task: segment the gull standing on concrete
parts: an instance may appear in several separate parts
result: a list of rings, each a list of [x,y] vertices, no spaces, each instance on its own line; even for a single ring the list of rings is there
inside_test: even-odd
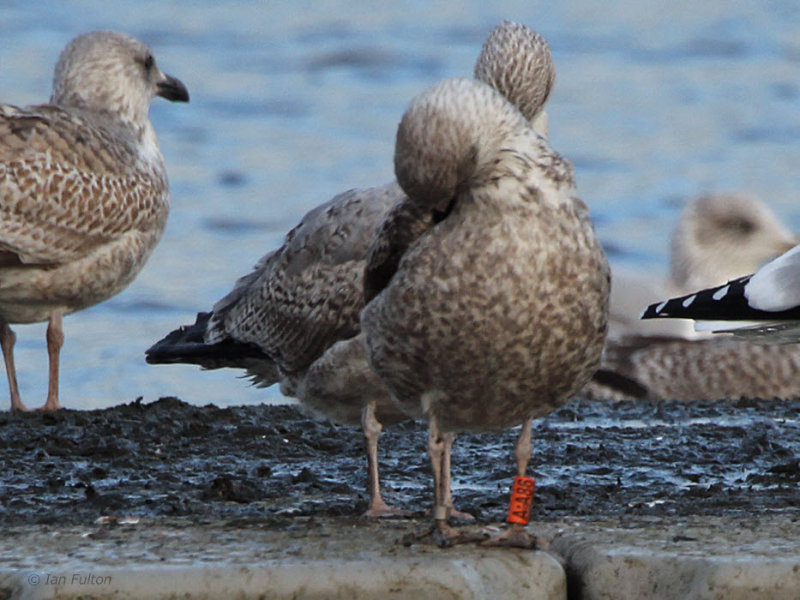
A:
[[[370,499],[366,516],[390,516],[408,513],[388,506],[381,496],[378,472],[377,445],[383,422],[390,425],[408,417],[395,407],[383,383],[367,364],[358,317],[364,306],[364,272],[368,247],[390,209],[406,199],[396,181],[380,187],[348,191],[311,210],[287,236],[282,247],[261,258],[253,272],[241,278],[227,296],[215,304],[211,313],[200,313],[195,324],[173,331],[146,351],[148,363],[192,363],[208,368],[244,368],[258,386],[268,386],[279,382],[283,394],[298,398],[304,408],[338,423],[363,426],[368,462],[368,492]],[[491,85],[520,107],[524,117],[546,132],[545,104],[553,86],[555,74],[549,46],[542,36],[526,26],[506,21],[495,27],[486,40],[475,66],[475,77]],[[419,213],[416,226],[423,230],[433,226],[432,215]]]
[[[488,431],[523,425],[515,451],[517,475],[523,477],[530,458],[531,420],[558,408],[583,386],[599,363],[607,327],[609,283],[609,268],[584,203],[575,197],[572,166],[548,146],[515,107],[487,84],[458,78],[442,82],[413,100],[399,125],[395,151],[395,172],[398,182],[419,211],[431,213],[437,224],[417,237],[406,233],[403,219],[387,218],[371,250],[365,285],[375,295],[361,314],[369,360],[400,407],[410,415],[424,414],[429,422],[429,452],[433,466],[435,533],[448,541],[460,535],[447,525],[449,473],[448,437],[459,431]],[[523,545],[531,542],[523,525],[513,524],[500,541]],[[396,266],[395,270],[380,268],[383,263]]]
[[[12,410],[25,410],[18,388],[13,357],[15,335],[9,324],[48,321],[49,387],[44,410],[58,409],[59,354],[63,343],[62,317],[106,300],[126,287],[140,271],[163,232],[168,212],[168,185],[164,162],[148,115],[151,99],[157,95],[172,101],[189,101],[187,90],[180,81],[159,71],[151,50],[129,35],[104,31],[84,34],[71,41],[60,55],[55,72],[50,104],[22,108],[0,104],[0,338],[9,384]]]

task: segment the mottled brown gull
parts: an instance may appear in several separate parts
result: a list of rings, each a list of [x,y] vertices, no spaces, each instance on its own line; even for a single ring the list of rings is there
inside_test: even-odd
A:
[[[601,368],[595,376],[605,385],[599,385],[595,380],[582,391],[587,397],[616,400],[631,400],[640,399],[689,401],[698,400],[799,398],[800,394],[800,344],[770,345],[759,345],[719,336],[709,339],[688,340],[674,337],[656,336],[627,336],[607,345]]]
[[[202,313],[195,324],[174,331],[146,351],[149,363],[191,362],[207,368],[233,367],[246,369],[257,385],[268,386],[279,381],[283,394],[298,398],[306,409],[339,423],[363,425],[368,461],[368,491],[370,499],[367,516],[384,516],[406,513],[387,506],[381,496],[378,476],[377,443],[382,427],[407,417],[391,403],[384,385],[366,362],[358,316],[364,305],[363,276],[368,246],[388,211],[406,197],[395,181],[385,186],[346,192],[310,211],[288,235],[282,247],[262,258],[251,273],[239,280],[231,293],[216,304],[211,313]],[[544,107],[555,77],[549,46],[542,36],[527,27],[506,21],[490,32],[475,66],[475,74],[520,105],[525,116],[539,127],[546,126]],[[424,229],[432,224],[431,215],[421,215]]]
[[[118,293],[135,278],[161,236],[168,214],[168,185],[163,159],[148,114],[151,99],[157,95],[173,101],[189,101],[184,84],[160,71],[149,48],[130,36],[112,32],[91,32],[73,39],[64,50],[56,65],[50,104],[23,108],[0,104],[0,339],[8,377],[12,410],[24,410],[17,384],[13,356],[15,336],[9,324],[48,321],[49,386],[45,409],[58,409],[59,352],[63,343],[62,316],[92,306]]]
[[[575,195],[571,165],[535,133],[523,116],[497,92],[482,83],[463,79],[444,81],[412,101],[399,126],[395,152],[395,174],[400,185],[419,210],[436,214],[437,224],[412,240],[392,227],[403,228],[402,220],[384,225],[371,253],[368,272],[378,273],[385,286],[365,307],[361,319],[369,360],[400,407],[411,415],[424,414],[430,423],[429,448],[434,476],[434,514],[436,534],[448,540],[459,535],[447,525],[446,485],[449,480],[449,457],[445,450],[453,432],[495,430],[523,424],[515,452],[518,476],[524,476],[530,457],[530,420],[553,411],[581,388],[598,365],[607,327],[609,268],[584,204]],[[506,542],[525,544],[530,542],[523,525],[513,524],[504,537]],[[398,267],[389,277],[373,264],[387,259]],[[393,258],[395,240],[400,240],[401,259]]]

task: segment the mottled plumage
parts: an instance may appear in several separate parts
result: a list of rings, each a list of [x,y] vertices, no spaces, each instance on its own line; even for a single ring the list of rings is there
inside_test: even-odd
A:
[[[447,479],[441,432],[492,430],[525,424],[565,403],[588,379],[599,363],[607,326],[609,282],[609,268],[583,202],[575,197],[571,165],[538,136],[519,112],[492,88],[471,80],[447,80],[416,98],[404,115],[398,130],[395,154],[395,176],[410,199],[424,209],[437,210],[449,205],[445,218],[409,245],[388,285],[364,309],[361,320],[370,362],[400,407],[410,415],[425,414],[432,428],[430,452],[434,462],[437,526],[442,527],[449,508],[441,481]],[[518,452],[518,468],[523,474],[530,453]]]
[[[484,43],[481,54],[475,66],[474,73],[475,79],[488,84],[508,99],[534,127],[542,136],[547,137],[548,122],[544,108],[555,83],[555,70],[549,45],[543,36],[524,25],[505,20],[491,32]]]
[[[364,306],[364,272],[369,244],[389,212],[402,219],[405,194],[395,182],[384,186],[346,192],[309,212],[287,236],[283,246],[262,258],[252,272],[238,281],[231,293],[216,304],[209,319],[201,319],[205,327],[195,325],[171,333],[147,351],[147,361],[153,363],[188,362],[214,368],[221,366],[245,368],[259,386],[280,382],[282,393],[299,398],[305,408],[341,423],[363,424],[370,463],[371,515],[390,512],[378,495],[376,447],[381,422],[393,424],[406,416],[393,405],[379,377],[368,367],[360,333],[359,315]],[[543,39],[527,27],[505,21],[491,32],[476,65],[476,76],[500,82],[526,106],[526,119],[539,118],[554,78],[549,49]],[[413,216],[419,228],[426,229],[433,225],[433,217],[429,211]],[[260,360],[248,354],[254,346],[264,353]],[[520,75],[502,74],[505,69],[521,69]],[[544,84],[548,93],[538,91]],[[524,101],[534,95],[536,102]],[[503,52],[503,44],[513,45]],[[395,267],[388,266],[389,276]]]
[[[231,293],[215,304],[206,334],[206,342],[212,344],[229,336],[243,342],[255,343],[276,362],[283,373],[293,375],[304,370],[336,341],[351,338],[359,332],[358,317],[363,307],[363,280],[364,260],[376,226],[402,194],[395,183],[383,187],[349,191],[310,211],[296,228],[288,233],[284,245],[261,260],[253,273],[239,280]]]
[[[584,391],[588,397],[618,400],[630,400],[644,398],[655,400],[693,400],[798,398],[800,394],[800,344],[762,345],[747,343],[726,337],[700,340],[685,340],[673,337],[629,336],[607,345],[601,369],[595,374],[593,384],[586,387]]]
[[[110,32],[93,32],[74,39],[63,51],[56,66],[51,104],[24,108],[0,105],[0,334],[11,391],[12,409],[24,409],[19,397],[13,365],[14,336],[7,324],[49,320],[50,387],[45,408],[58,408],[58,353],[62,342],[61,317],[116,295],[135,278],[162,234],[168,212],[168,184],[162,156],[148,114],[150,102],[156,94],[171,100],[189,101],[184,84],[158,70],[149,48],[131,36]]]

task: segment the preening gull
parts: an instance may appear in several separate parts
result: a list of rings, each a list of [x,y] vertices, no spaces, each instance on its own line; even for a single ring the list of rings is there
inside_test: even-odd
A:
[[[599,364],[608,317],[609,269],[584,203],[575,197],[572,166],[539,137],[516,108],[489,86],[472,80],[458,79],[442,82],[413,100],[399,125],[395,151],[395,175],[411,203],[434,216],[437,223],[412,240],[402,230],[407,221],[387,219],[372,247],[365,285],[374,292],[385,285],[365,307],[361,319],[369,360],[400,407],[410,415],[424,414],[429,424],[429,452],[433,468],[435,533],[446,541],[460,536],[448,524],[449,453],[445,452],[455,432],[494,430],[523,425],[515,451],[518,480],[524,477],[530,454],[531,420],[554,410],[579,390]],[[530,543],[523,525],[515,522],[502,538],[513,545]],[[384,259],[397,268],[392,274],[379,267]],[[370,272],[380,280],[372,285]]]
[[[712,331],[729,333],[756,341],[780,343],[795,343],[800,341],[800,245],[792,249],[766,264],[753,274],[738,278],[721,285],[652,304],[645,309],[642,318],[681,318],[699,321],[698,326]]]
[[[287,236],[282,247],[264,256],[252,272],[239,280],[230,294],[218,302],[210,313],[200,313],[195,324],[175,330],[147,350],[147,360],[152,364],[186,362],[209,368],[244,368],[258,386],[280,383],[283,394],[298,398],[306,409],[342,424],[363,425],[368,461],[369,516],[390,516],[407,512],[390,508],[381,497],[378,474],[377,444],[383,423],[390,424],[408,417],[394,406],[382,382],[367,364],[358,317],[364,306],[364,272],[369,244],[391,208],[406,198],[396,181],[380,187],[348,191],[311,210]],[[492,85],[521,106],[524,116],[539,127],[547,126],[543,108],[554,82],[554,70],[549,47],[543,37],[526,26],[506,21],[496,27],[488,36],[475,66],[475,77]],[[432,226],[431,214],[418,215],[421,228]]]
[[[26,108],[0,104],[0,338],[9,384],[12,410],[25,410],[18,389],[12,353],[16,337],[9,324],[48,321],[49,388],[44,409],[58,409],[59,354],[63,342],[62,317],[100,302],[120,292],[137,276],[162,234],[168,214],[168,184],[163,158],[147,113],[154,95],[173,101],[189,101],[188,91],[180,81],[160,71],[150,50],[134,37],[106,31],[84,34],[72,40],[62,52],[56,66],[50,103]]]

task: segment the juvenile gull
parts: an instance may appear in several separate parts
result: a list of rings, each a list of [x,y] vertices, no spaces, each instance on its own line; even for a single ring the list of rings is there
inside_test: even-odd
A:
[[[677,320],[643,321],[639,319],[643,306],[659,298],[686,294],[695,289],[724,283],[729,280],[753,272],[767,261],[790,249],[799,241],[796,235],[788,230],[765,204],[750,196],[730,193],[711,193],[703,195],[688,203],[681,213],[671,236],[670,255],[670,276],[665,279],[658,279],[648,275],[612,266],[612,289],[610,298],[609,343],[627,335],[673,336],[694,339],[708,336],[695,332],[690,322]]]
[[[150,49],[129,35],[105,31],[84,34],[72,40],[62,52],[56,66],[50,104],[22,108],[0,104],[0,338],[9,384],[12,410],[26,410],[19,396],[13,357],[15,336],[9,324],[48,321],[49,388],[44,409],[58,409],[59,352],[63,342],[62,317],[115,296],[135,278],[163,233],[168,211],[168,184],[163,159],[148,115],[151,98],[158,95],[172,101],[188,101],[189,96],[182,82],[159,71]]]
[[[770,345],[750,344],[725,336],[717,336],[711,339],[686,340],[674,337],[628,336],[606,346],[602,366],[581,393],[588,397],[616,400],[631,400],[638,399],[691,401],[698,400],[799,398],[800,394],[800,344]]]
[[[367,364],[358,317],[364,305],[363,276],[369,244],[390,209],[406,197],[396,182],[379,187],[345,192],[309,212],[287,236],[283,246],[260,260],[253,272],[239,280],[231,293],[216,304],[211,313],[200,313],[195,324],[177,329],[147,350],[148,363],[189,362],[208,368],[232,367],[245,369],[257,385],[268,386],[279,381],[283,394],[298,398],[306,409],[339,423],[363,425],[368,461],[368,484],[370,501],[367,516],[384,516],[406,513],[387,506],[380,494],[377,459],[377,443],[383,423],[391,424],[407,417],[393,405],[383,384]],[[543,108],[554,82],[554,69],[548,43],[529,27],[506,21],[490,32],[475,66],[475,77],[488,82],[521,106],[524,116],[540,127],[547,127]],[[419,226],[426,228],[432,223],[430,215],[420,215]]]
[[[571,165],[549,147],[516,109],[494,90],[478,81],[445,80],[412,101],[399,126],[395,151],[395,175],[416,209],[433,214],[438,223],[410,241],[401,219],[387,219],[371,251],[365,286],[376,291],[380,286],[370,283],[370,273],[378,273],[385,286],[366,306],[361,318],[369,360],[400,407],[410,415],[424,414],[429,422],[429,451],[433,468],[435,532],[447,541],[459,536],[448,524],[449,454],[445,452],[454,432],[496,430],[523,424],[515,452],[518,475],[524,476],[530,456],[531,420],[560,406],[588,380],[600,361],[608,316],[609,268],[583,202],[576,198]],[[522,525],[514,524],[502,538],[507,543],[526,544],[530,541]],[[376,264],[388,259],[397,269],[388,277]],[[396,240],[403,255],[396,260]]]

